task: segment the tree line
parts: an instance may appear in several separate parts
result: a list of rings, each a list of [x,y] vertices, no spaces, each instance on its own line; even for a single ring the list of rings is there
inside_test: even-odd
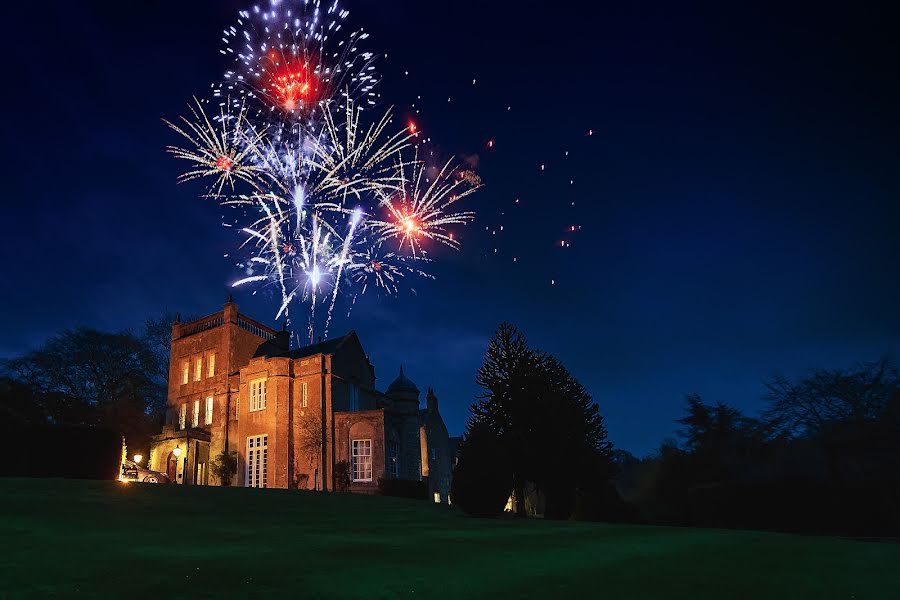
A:
[[[543,499],[543,516],[550,518],[580,518],[680,525],[731,527],[861,535],[896,535],[900,530],[900,374],[889,359],[842,369],[817,369],[794,379],[778,374],[765,384],[764,410],[754,418],[723,402],[709,403],[695,393],[687,396],[676,439],[664,440],[653,455],[640,459],[623,450],[612,449],[600,411],[586,390],[555,357],[530,347],[522,333],[510,324],[501,325],[490,342],[476,380],[483,392],[472,406],[454,477],[452,500],[472,515],[493,516],[502,513],[509,499]],[[514,502],[517,514],[538,511],[526,501]]]
[[[84,432],[83,439],[88,439],[90,430],[105,430],[118,439],[125,437],[130,455],[136,453],[148,456],[151,436],[159,432],[165,418],[171,330],[174,315],[164,314],[148,320],[139,331],[106,332],[84,327],[64,331],[52,337],[36,349],[16,358],[0,362],[0,416],[6,429],[22,432],[30,427],[52,437],[55,431],[67,428],[67,439],[79,439],[78,431]],[[67,456],[47,457],[46,460],[77,462],[77,448],[70,448]],[[29,445],[37,451],[38,443]]]

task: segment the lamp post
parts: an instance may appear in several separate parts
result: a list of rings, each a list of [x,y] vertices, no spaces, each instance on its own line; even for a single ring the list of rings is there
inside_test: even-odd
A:
[[[180,446],[176,446],[173,451],[173,453],[177,460],[180,456],[182,452]],[[185,473],[183,468],[182,477],[183,477],[182,484],[184,483],[184,477]],[[177,468],[176,470],[176,481],[177,479]]]

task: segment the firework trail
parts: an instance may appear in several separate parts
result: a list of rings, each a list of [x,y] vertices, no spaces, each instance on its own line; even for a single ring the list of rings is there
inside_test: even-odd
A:
[[[236,226],[245,237],[240,247],[247,257],[238,264],[244,275],[231,285],[273,289],[281,299],[274,317],[291,323],[291,306],[300,306],[306,310],[309,339],[313,341],[318,318],[322,320],[326,337],[338,299],[346,295],[353,305],[359,295],[373,289],[389,295],[398,293],[401,282],[412,276],[432,278],[424,269],[433,245],[460,246],[450,227],[471,221],[475,213],[456,210],[455,204],[481,187],[476,174],[457,170],[451,160],[438,169],[420,159],[412,130],[394,125],[392,110],[370,119],[377,96],[373,90],[379,80],[371,53],[359,50],[359,44],[369,36],[360,29],[341,36],[347,14],[335,0],[323,6],[319,0],[271,0],[270,8],[240,11],[237,25],[224,31],[225,53],[235,61],[214,91],[217,113],[206,108],[209,104],[196,100],[189,116],[167,124],[188,142],[187,147],[171,146],[168,151],[191,164],[178,181],[211,180],[207,194],[237,212]]]

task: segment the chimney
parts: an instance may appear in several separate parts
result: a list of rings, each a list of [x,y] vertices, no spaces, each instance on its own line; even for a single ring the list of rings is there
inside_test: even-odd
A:
[[[432,388],[429,387],[426,398],[426,403],[427,409],[431,412],[438,412],[438,399],[434,392]]]
[[[286,352],[290,351],[290,341],[291,335],[284,326],[280,331],[276,333],[272,341],[276,346],[280,350]]]
[[[182,326],[180,313],[176,313],[175,319],[172,325],[172,331],[171,336],[172,340],[180,339],[182,332]]]
[[[223,309],[223,321],[226,323],[237,323],[238,319],[238,307],[233,301],[232,295],[229,294],[226,302]]]

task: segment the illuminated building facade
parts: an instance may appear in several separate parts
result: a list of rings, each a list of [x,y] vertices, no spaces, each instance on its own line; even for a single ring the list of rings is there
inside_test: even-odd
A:
[[[149,468],[166,473],[177,484],[222,485],[210,472],[211,461],[224,452],[236,453],[238,466],[230,484],[239,486],[328,490],[340,489],[349,480],[350,492],[376,493],[379,479],[426,481],[430,499],[448,503],[451,466],[450,444],[434,392],[428,389],[425,407],[419,408],[419,389],[402,371],[383,393],[375,388],[375,370],[355,333],[290,350],[288,332],[275,330],[238,312],[237,305],[229,300],[221,311],[188,323],[173,323],[166,424],[162,433],[153,438]]]

